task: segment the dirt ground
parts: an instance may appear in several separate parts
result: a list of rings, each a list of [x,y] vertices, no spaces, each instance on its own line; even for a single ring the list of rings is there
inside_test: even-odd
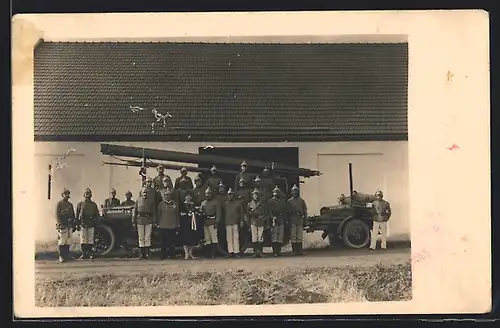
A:
[[[35,267],[37,276],[60,276],[68,274],[88,276],[103,274],[127,275],[132,273],[169,271],[170,272],[181,272],[185,271],[200,272],[224,269],[237,271],[242,270],[255,272],[286,268],[315,267],[340,267],[344,266],[365,267],[380,264],[403,264],[410,259],[410,248],[397,248],[385,251],[355,250],[308,250],[305,256],[295,257],[285,256],[278,258],[274,258],[268,254],[266,258],[259,259],[248,257],[236,259],[209,259],[199,258],[195,260],[185,260],[181,257],[177,259],[160,261],[159,259],[142,260],[117,258],[112,258],[88,260],[75,260],[64,263],[59,263],[53,260],[44,260],[36,261]]]

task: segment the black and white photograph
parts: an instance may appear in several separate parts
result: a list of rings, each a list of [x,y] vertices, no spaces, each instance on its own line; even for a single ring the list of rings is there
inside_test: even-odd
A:
[[[429,191],[429,195],[410,192],[412,181],[433,179],[428,177],[411,178],[411,172],[424,172],[429,163],[413,164],[409,144],[426,132],[425,121],[416,134],[408,131],[419,105],[411,104],[411,35],[402,28],[400,33],[378,31],[368,32],[280,34],[281,28],[267,34],[237,32],[249,26],[222,33],[230,18],[216,32],[203,34],[203,21],[194,32],[161,36],[121,35],[90,27],[73,36],[77,18],[63,38],[63,26],[47,28],[47,33],[30,34],[32,74],[30,78],[32,115],[32,145],[22,159],[32,161],[31,201],[23,204],[32,213],[23,224],[34,229],[32,245],[34,307],[39,308],[124,308],[128,307],[293,305],[328,304],[411,303],[414,298],[415,266],[435,259],[437,252],[430,247],[415,248],[415,233],[435,246],[449,238],[449,225],[441,222],[450,215],[451,202]],[[443,145],[438,157],[463,152],[466,142],[458,138]],[[442,207],[437,211],[427,211],[424,217],[412,214],[416,206],[430,198]],[[460,240],[452,243],[471,244],[478,237],[457,233]],[[456,246],[438,246],[441,257],[448,248],[461,252]],[[460,73],[449,68],[447,79],[459,78]],[[117,14],[115,26],[123,26],[127,19]],[[426,224],[424,232],[415,229],[415,220]],[[151,16],[150,29],[162,20]],[[429,169],[429,174],[440,176],[438,169]],[[429,122],[427,134],[437,129]],[[102,26],[103,19],[96,18],[96,26]],[[172,18],[171,24],[182,21]]]

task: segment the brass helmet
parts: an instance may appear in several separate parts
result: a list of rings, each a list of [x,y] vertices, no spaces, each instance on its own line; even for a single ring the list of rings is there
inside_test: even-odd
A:
[[[375,196],[379,196],[383,197],[383,195],[382,191],[378,190],[375,192]]]
[[[295,183],[291,189],[293,192],[293,190],[297,190],[298,192],[299,189]]]
[[[256,194],[259,195],[260,195],[260,193],[259,189],[256,188],[252,191],[252,195]]]
[[[234,194],[234,190],[232,188],[228,188],[230,189],[226,192],[229,194]]]
[[[68,195],[69,197],[70,193],[69,189],[65,188],[64,188],[61,195],[63,196],[63,197],[67,195]]]

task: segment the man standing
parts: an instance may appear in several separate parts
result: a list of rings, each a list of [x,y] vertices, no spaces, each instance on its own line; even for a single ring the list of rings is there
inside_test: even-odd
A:
[[[289,206],[290,210],[290,219],[291,229],[290,238],[292,245],[293,255],[302,255],[303,253],[302,249],[303,235],[303,230],[307,217],[307,207],[305,202],[299,195],[299,188],[295,185],[291,188],[292,197],[288,201]]]
[[[264,202],[267,201],[269,197],[268,198],[269,194],[267,189],[262,183],[262,179],[258,176],[256,176],[254,180],[254,187],[259,190],[259,193],[260,197]]]
[[[172,191],[167,188],[163,196],[163,200],[158,204],[156,224],[161,229],[162,251],[161,259],[172,258],[175,256],[175,244],[177,237],[178,228],[180,227],[179,207],[177,202],[172,199]]]
[[[94,228],[95,228],[96,222],[99,216],[99,210],[97,204],[91,200],[92,196],[92,191],[88,187],[84,193],[84,200],[78,203],[76,212],[77,220],[77,225],[81,227],[81,232],[80,237],[82,254],[81,257],[83,260],[88,258],[93,259]]]
[[[218,243],[217,232],[217,227],[221,221],[222,216],[221,203],[215,199],[213,195],[213,191],[208,187],[205,192],[206,199],[202,202],[201,206],[201,210],[203,214],[204,218],[204,234],[205,244],[207,251],[207,257],[215,258],[216,256]]]
[[[216,192],[219,185],[222,181],[222,180],[217,174],[217,169],[215,165],[213,165],[210,171],[211,173],[208,179],[207,180],[207,186],[214,192]]]
[[[155,190],[156,189],[161,189],[163,185],[163,180],[165,177],[169,180],[168,187],[169,189],[173,189],[173,186],[171,178],[167,175],[166,176],[164,172],[164,168],[161,164],[157,166],[158,176],[154,178],[153,182]]]
[[[245,212],[242,205],[242,201],[235,197],[234,189],[230,188],[227,195],[227,199],[223,206],[225,222],[226,230],[226,236],[228,247],[228,251],[229,257],[240,257],[239,242],[239,229],[243,226],[244,222],[244,216]]]
[[[289,214],[289,209],[287,201],[282,196],[283,194],[280,189],[276,186],[272,192],[273,196],[267,203],[269,215],[272,221],[271,226],[271,235],[273,252],[273,256],[277,257],[281,255],[281,248],[283,243],[284,231],[284,227],[288,218]]]
[[[154,219],[156,215],[156,200],[150,197],[151,194],[149,193],[147,188],[142,188],[138,199],[135,205],[132,219],[132,223],[135,229],[137,229],[138,235],[138,241],[140,252],[139,259],[147,259],[149,256],[149,249],[151,246],[151,241],[152,227]]]
[[[126,196],[126,200],[121,203],[121,206],[134,206],[136,201],[132,200],[132,193],[131,191],[127,191],[125,195]]]
[[[227,199],[226,188],[222,181],[218,184],[217,194],[215,197],[219,202],[221,205],[225,203]]]
[[[188,172],[186,167],[182,167],[180,171],[181,176],[177,178],[176,178],[174,187],[177,191],[178,195],[178,203],[180,202],[184,202],[186,193],[189,190],[193,190],[193,183],[192,179],[188,176],[187,177],[187,172]]]
[[[72,234],[76,228],[76,220],[75,213],[73,205],[69,200],[70,196],[70,191],[65,188],[62,193],[62,199],[57,203],[56,210],[56,227],[58,234],[58,244],[59,262],[64,262],[69,260],[69,240]]]
[[[251,175],[247,172],[248,168],[246,161],[243,161],[241,164],[241,170],[240,172],[235,178],[234,190],[238,190],[238,187],[241,179],[245,180],[246,181],[251,181]]]
[[[193,201],[195,205],[200,206],[203,200],[205,200],[205,192],[206,188],[203,184],[203,181],[200,175],[197,175],[194,180],[196,186],[193,191]]]
[[[248,184],[247,180],[241,179],[240,178],[238,188],[236,192],[236,197],[241,200],[242,200],[244,207],[245,208],[247,207],[246,206],[251,200],[252,189],[248,186]]]
[[[264,229],[268,227],[268,222],[266,206],[264,200],[261,198],[259,189],[255,189],[252,193],[252,200],[248,203],[246,212],[247,220],[250,223],[251,227],[252,242],[254,247],[254,257],[262,257],[263,247],[263,241]]]
[[[391,216],[391,210],[390,203],[383,199],[383,194],[380,190],[375,193],[376,199],[372,204],[373,218],[373,227],[371,233],[371,242],[370,249],[375,251],[377,242],[379,229],[381,233],[381,249],[386,251],[387,247],[387,223]]]
[[[111,207],[120,206],[120,202],[119,199],[116,198],[116,190],[113,188],[110,193],[111,198],[106,199],[104,203],[104,207]]]

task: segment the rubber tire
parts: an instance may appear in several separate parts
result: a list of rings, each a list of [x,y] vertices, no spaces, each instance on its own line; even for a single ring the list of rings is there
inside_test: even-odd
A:
[[[369,245],[370,241],[370,234],[371,230],[365,222],[359,219],[352,219],[348,221],[347,221],[343,227],[342,230],[342,239],[345,246],[352,249],[360,249],[365,248]],[[360,224],[364,227],[366,234],[367,232],[367,237],[365,241],[362,244],[358,245],[353,245],[348,239],[346,233],[348,227],[355,224]]]
[[[107,248],[104,252],[96,252],[95,255],[99,256],[99,257],[108,255],[109,254],[115,249],[116,239],[116,237],[112,229],[112,228],[107,225],[99,225],[95,227],[94,236],[96,235],[98,230],[102,230],[109,235],[110,242]]]

